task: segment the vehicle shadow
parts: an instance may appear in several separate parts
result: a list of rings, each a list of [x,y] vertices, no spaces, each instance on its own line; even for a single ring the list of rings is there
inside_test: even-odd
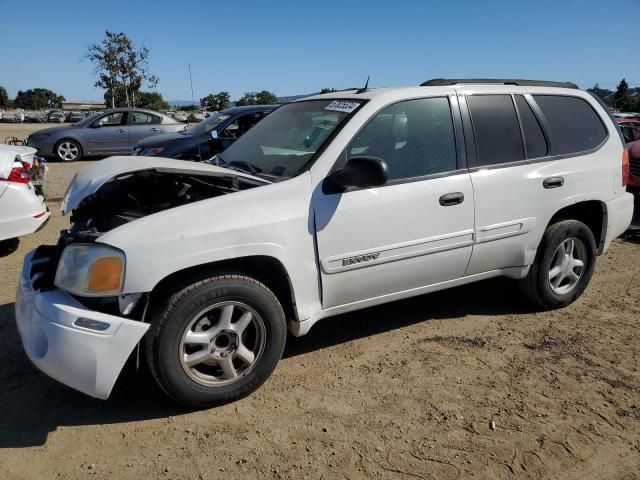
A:
[[[144,370],[141,375],[135,368],[135,353],[119,379],[108,401],[94,399],[62,385],[39,372],[28,360],[23,350],[15,324],[14,303],[0,305],[0,404],[2,408],[0,415],[0,448],[18,448],[45,445],[49,433],[61,426],[73,426],[122,423],[168,417],[190,412],[166,398]],[[314,326],[307,336],[299,338],[290,337],[283,357],[289,358],[308,353],[330,346],[386,332],[428,320],[456,318],[472,315],[497,315],[529,312],[512,282],[505,279],[494,279],[473,285],[452,289],[325,319]]]
[[[20,241],[19,238],[15,238],[11,239],[0,241],[0,258],[7,256],[13,253],[18,249]]]

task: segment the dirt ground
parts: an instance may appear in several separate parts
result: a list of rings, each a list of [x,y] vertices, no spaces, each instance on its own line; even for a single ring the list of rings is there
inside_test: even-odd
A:
[[[599,258],[591,285],[580,300],[564,310],[540,313],[529,310],[510,281],[498,279],[323,320],[305,338],[290,338],[285,355],[271,379],[253,395],[234,404],[203,411],[186,411],[166,400],[148,378],[130,369],[122,374],[109,401],[93,400],[50,379],[35,369],[24,355],[14,323],[14,298],[19,269],[24,253],[39,244],[53,242],[68,222],[59,215],[59,201],[72,174],[87,164],[52,164],[47,191],[54,216],[43,231],[1,248],[0,258],[0,480],[33,479],[118,478],[214,479],[223,478],[344,479],[435,479],[489,478],[640,479],[640,236],[616,240],[607,254]],[[24,134],[25,126],[0,125],[0,138],[10,130]]]

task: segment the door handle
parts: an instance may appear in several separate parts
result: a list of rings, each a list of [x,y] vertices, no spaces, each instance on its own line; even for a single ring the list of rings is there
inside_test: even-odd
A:
[[[439,198],[439,202],[441,206],[450,206],[457,205],[463,203],[464,199],[464,194],[461,192],[456,192],[443,195]]]
[[[126,130],[124,129],[119,129],[115,131],[118,133],[126,133]]]
[[[151,131],[153,132],[157,132],[161,131],[159,129],[154,127],[155,128],[151,128]]]
[[[557,177],[551,177],[544,179],[543,183],[543,187],[546,189],[558,188],[563,186],[564,184],[564,178],[560,176],[555,176]]]

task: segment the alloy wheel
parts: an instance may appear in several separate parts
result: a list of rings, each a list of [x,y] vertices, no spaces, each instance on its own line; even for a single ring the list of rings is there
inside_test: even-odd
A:
[[[549,284],[553,292],[560,295],[564,295],[575,289],[583,275],[587,261],[587,250],[583,241],[575,237],[571,237],[564,240],[557,248],[554,254],[548,276],[549,280]]]
[[[264,351],[266,340],[266,329],[264,320],[256,311],[244,303],[233,301],[227,301],[210,306],[193,316],[182,336],[180,343],[180,362],[184,371],[191,379],[199,384],[210,387],[227,385],[236,381],[251,371],[258,362]]]

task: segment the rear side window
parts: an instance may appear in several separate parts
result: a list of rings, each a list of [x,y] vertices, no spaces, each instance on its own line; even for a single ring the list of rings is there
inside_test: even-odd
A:
[[[569,96],[535,95],[533,97],[543,113],[550,127],[551,143],[551,154],[556,155],[576,153],[592,149],[601,144],[607,136],[607,131],[599,116],[589,104],[581,98]]]
[[[525,98],[521,95],[515,95],[515,99],[525,139],[527,158],[538,158],[546,156],[548,152],[548,148],[546,140],[541,127],[534,113]]]
[[[524,160],[524,152],[521,133],[514,105],[510,95],[469,95],[466,99],[471,114],[477,149],[479,166],[514,162]]]

